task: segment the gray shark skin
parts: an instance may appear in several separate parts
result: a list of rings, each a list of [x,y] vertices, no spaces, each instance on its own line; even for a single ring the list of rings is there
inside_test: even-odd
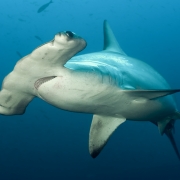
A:
[[[94,114],[89,135],[89,152],[93,158],[97,157],[114,131],[123,123],[127,120],[136,121],[149,121],[159,127],[160,134],[166,134],[170,140],[179,159],[180,157],[177,147],[172,134],[175,120],[180,118],[180,114],[174,101],[172,94],[180,91],[180,89],[171,89],[166,80],[151,67],[142,61],[127,56],[120,47],[107,21],[104,21],[104,50],[96,53],[91,53],[73,57],[78,52],[85,48],[86,44],[85,40],[77,36],[73,33],[69,31],[56,35],[55,39],[39,47],[29,55],[20,60],[16,65],[13,71],[4,79],[0,96],[0,114],[8,115],[23,114],[27,106],[34,97],[38,97],[58,108],[70,111]]]

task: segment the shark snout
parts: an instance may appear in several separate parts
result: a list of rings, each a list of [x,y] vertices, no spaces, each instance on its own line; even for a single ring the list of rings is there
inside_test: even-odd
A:
[[[71,38],[73,38],[75,34],[76,33],[74,33],[70,31],[66,31],[67,36]]]
[[[77,39],[82,39],[82,38],[73,32],[71,31],[63,31],[65,32],[60,32],[58,33],[59,37],[62,37],[60,38],[64,37],[67,41]],[[55,36],[55,38],[56,38],[56,37]]]
[[[77,39],[82,39],[82,38],[73,32],[71,31],[65,31],[66,35],[71,39],[71,38],[74,39],[72,38]]]
[[[75,47],[76,47],[77,51],[78,52],[86,47],[86,41],[81,37],[75,34],[74,32],[70,31],[62,31],[64,32],[60,32],[57,34],[56,35],[54,39],[53,44],[54,45],[58,47],[59,46],[65,49],[71,49]]]
[[[70,31],[63,31],[65,32],[60,32],[56,35],[59,35],[57,36],[63,38],[64,37],[67,41],[72,40],[76,37],[76,34],[74,32]],[[56,37],[55,36],[55,38],[56,38]]]

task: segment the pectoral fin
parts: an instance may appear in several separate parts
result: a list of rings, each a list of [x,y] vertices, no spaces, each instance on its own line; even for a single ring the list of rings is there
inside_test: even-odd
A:
[[[125,90],[127,94],[128,93],[132,96],[137,97],[141,97],[146,98],[150,100],[151,100],[162,97],[172,94],[179,92],[180,92],[180,89],[169,89],[165,90]]]
[[[98,156],[98,155],[106,144],[108,140],[112,134],[120,124],[122,124],[127,119],[123,118],[119,118],[107,116],[98,115],[94,115],[93,118],[90,130],[89,139],[89,151],[92,157],[94,158]]]

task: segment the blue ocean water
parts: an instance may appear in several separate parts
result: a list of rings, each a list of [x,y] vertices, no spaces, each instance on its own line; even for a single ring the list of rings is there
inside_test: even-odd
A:
[[[112,136],[106,146],[101,153],[96,159],[92,159],[88,152],[88,136],[92,115],[68,112],[56,108],[46,103],[39,99],[34,99],[27,108],[25,114],[18,116],[6,116],[0,115],[0,180],[69,180],[73,179],[88,180],[110,179],[117,180],[121,179],[124,180],[154,180],[158,179],[171,180],[180,180],[180,163],[169,141],[165,136],[161,136],[155,126],[148,122],[139,123],[137,122],[127,122],[120,126]],[[1,39],[0,44],[0,81],[12,70],[15,64],[20,58],[20,56],[24,56],[43,43],[51,40],[58,31],[70,30],[86,39],[88,45],[84,51],[79,54],[94,52],[102,50],[103,44],[102,24],[104,19],[108,20],[122,48],[128,55],[144,61],[154,67],[157,71],[161,73],[173,88],[180,88],[179,70],[180,64],[179,41],[180,43],[180,4],[179,0],[113,0],[98,1],[96,0],[78,0],[74,1],[66,0],[54,0],[44,11],[37,13],[39,8],[49,1],[43,0],[8,0],[1,1],[0,22],[0,34]],[[180,150],[180,120],[175,123],[175,138]],[[176,101],[180,110],[180,94],[175,94]]]

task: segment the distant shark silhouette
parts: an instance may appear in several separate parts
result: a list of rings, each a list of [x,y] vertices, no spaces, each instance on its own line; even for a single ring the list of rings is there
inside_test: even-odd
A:
[[[127,56],[121,48],[116,40],[110,27],[106,21],[104,21],[104,50],[96,53],[86,54],[70,58],[80,51],[86,46],[86,42],[81,38],[69,31],[55,35],[55,39],[41,46],[35,50],[29,55],[20,60],[16,65],[13,71],[4,79],[2,89],[0,93],[0,113],[6,115],[20,114],[24,113],[26,107],[31,100],[36,96],[53,105],[59,108],[70,111],[88,113],[94,114],[89,135],[89,152],[94,159],[101,151],[116,128],[127,120],[138,121],[149,121],[158,126],[161,135],[165,133],[170,140],[179,159],[180,155],[173,137],[172,132],[174,125],[176,119],[180,119],[180,114],[177,109],[176,105],[171,94],[175,93],[180,91],[180,89],[172,90],[164,78],[160,75],[151,67],[145,63],[136,59]]]

